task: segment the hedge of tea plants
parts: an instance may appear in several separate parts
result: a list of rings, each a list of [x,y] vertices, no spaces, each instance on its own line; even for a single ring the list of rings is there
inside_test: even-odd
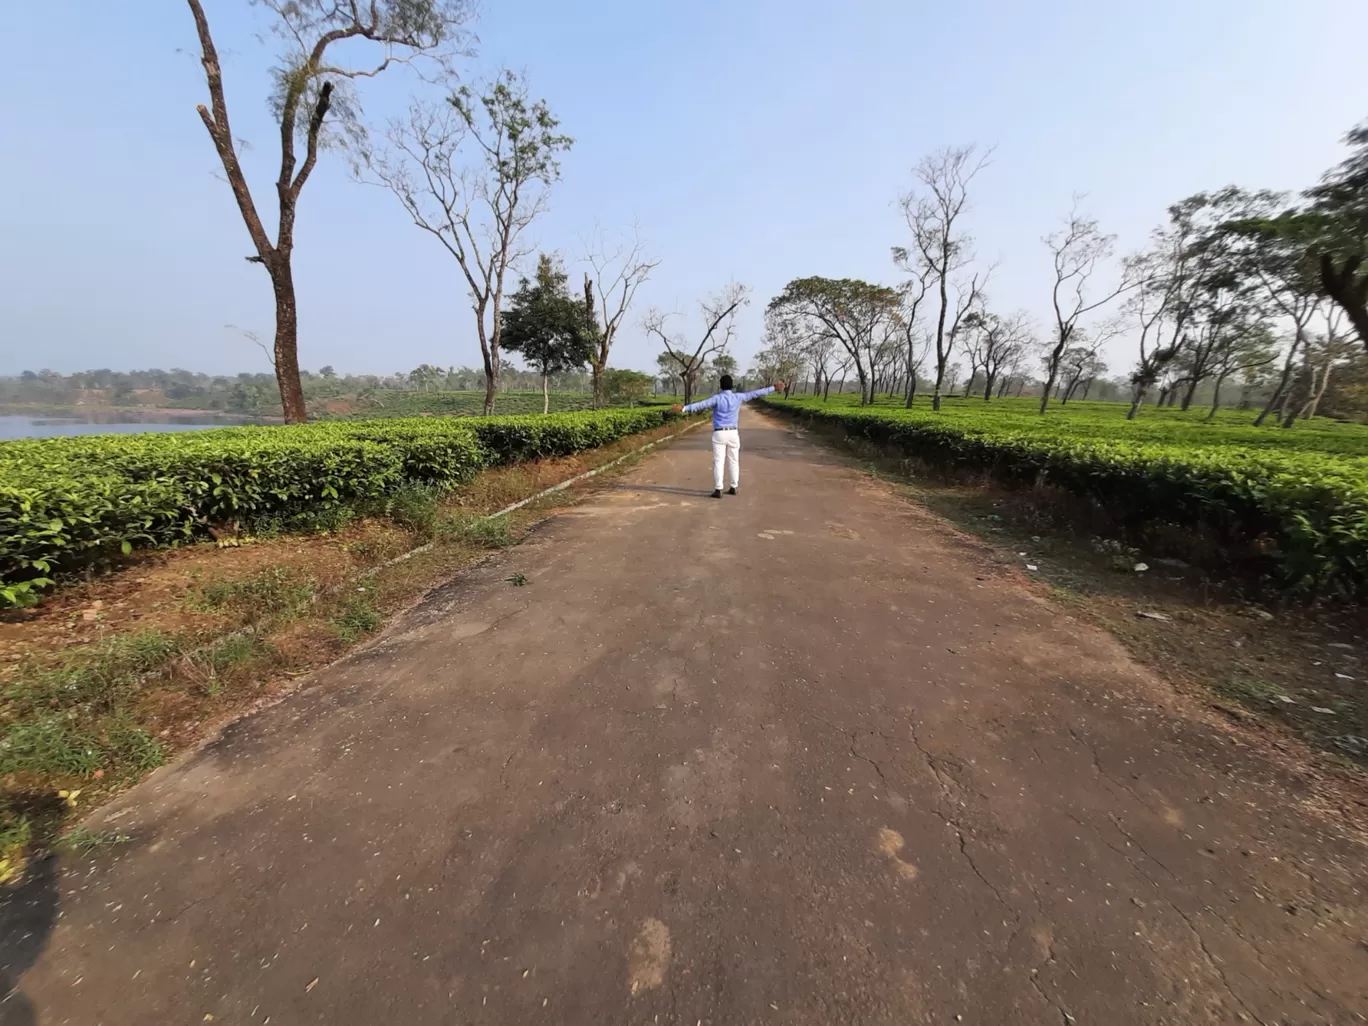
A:
[[[473,419],[410,418],[269,427],[224,428],[195,432],[76,436],[0,443],[0,606],[24,604],[58,576],[143,547],[168,547],[204,536],[213,525],[324,512],[383,496],[408,482],[454,487],[488,466],[583,451],[662,424],[671,414],[661,409],[615,409],[599,411]]]
[[[1159,525],[1198,528],[1258,563],[1274,584],[1298,590],[1368,599],[1368,427],[1317,421],[1287,429],[1250,426],[1252,414],[1231,412],[1209,421],[1195,411],[1147,410],[1132,422],[1124,418],[1126,407],[1112,403],[1079,403],[1037,414],[1034,401],[950,400],[936,413],[922,397],[910,411],[890,401],[861,408],[851,396],[767,400],[775,407],[944,468],[985,471],[1004,483],[1053,485],[1094,501],[1134,534],[1142,535]]]

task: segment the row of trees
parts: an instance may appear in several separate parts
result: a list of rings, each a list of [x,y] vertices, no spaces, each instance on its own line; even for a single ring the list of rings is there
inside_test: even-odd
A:
[[[0,377],[0,403],[60,406],[129,406],[198,409],[262,413],[278,407],[278,386],[273,374],[210,375],[177,368],[155,369],[122,371],[100,369],[64,375],[51,370],[25,371],[14,377]],[[484,387],[483,367],[424,365],[390,374],[339,374],[329,365],[317,371],[300,370],[301,391],[310,407],[335,399],[379,400],[388,392],[466,391]],[[641,390],[643,380],[646,392],[651,391],[651,377],[637,372],[608,369],[603,378],[607,401],[618,402]],[[500,370],[499,391],[542,388],[543,375],[504,363]],[[593,381],[581,370],[550,374],[549,386],[559,391],[590,391]]]
[[[456,262],[469,296],[483,363],[486,414],[493,411],[505,345],[505,289],[509,276],[530,253],[520,242],[526,229],[546,208],[549,189],[560,177],[560,158],[573,144],[543,100],[531,100],[523,77],[506,70],[476,88],[456,81],[456,65],[471,54],[472,0],[259,0],[281,45],[270,108],[279,127],[279,171],[275,186],[277,220],[273,236],[264,222],[238,156],[239,142],[231,128],[221,65],[202,0],[187,0],[196,28],[210,102],[198,108],[256,252],[247,258],[266,269],[275,298],[275,330],[270,352],[287,423],[307,419],[298,356],[298,313],[292,266],[296,215],[301,195],[323,149],[343,146],[353,153],[358,180],[389,190],[415,225],[434,239]],[[597,233],[585,258],[594,272],[584,278],[584,318],[578,329],[584,363],[590,365],[596,403],[604,400],[604,379],[612,346],[636,293],[658,262],[647,257],[639,237],[615,247]],[[437,84],[438,94],[414,99],[405,116],[390,122],[382,144],[373,147],[359,112],[355,86],[398,65],[424,65],[422,81]]]
[[[996,267],[978,262],[965,223],[972,185],[992,155],[969,147],[947,149],[923,160],[915,170],[916,186],[900,198],[909,241],[892,249],[893,264],[903,275],[898,285],[816,277],[794,279],[767,306],[765,347],[757,364],[825,393],[836,375],[854,374],[865,403],[877,392],[899,392],[910,408],[923,379],[929,384],[931,408],[939,411],[956,356],[969,365],[964,394],[980,389],[985,401],[1028,386],[1027,368],[1039,364],[1039,410],[1088,392],[1107,367],[1100,354],[1111,341],[1128,336],[1138,342],[1138,360],[1128,378],[1132,418],[1149,398],[1188,409],[1202,389],[1210,399],[1212,417],[1221,406],[1225,385],[1239,383],[1244,400],[1256,390],[1266,397],[1255,423],[1271,418],[1285,426],[1317,413],[1337,372],[1355,382],[1343,395],[1359,395],[1358,382],[1368,371],[1368,125],[1348,135],[1352,154],[1290,208],[1287,195],[1229,188],[1192,196],[1174,205],[1144,251],[1116,259],[1115,240],[1075,204],[1059,229],[1043,240],[1052,268],[1048,323],[1041,327],[1027,313],[993,311],[987,291]]]

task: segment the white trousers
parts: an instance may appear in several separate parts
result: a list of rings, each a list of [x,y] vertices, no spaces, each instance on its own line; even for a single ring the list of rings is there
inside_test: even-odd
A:
[[[728,429],[713,432],[712,438],[713,452],[713,472],[715,489],[720,491],[724,485],[724,462],[733,487],[739,487],[739,431],[735,429]]]

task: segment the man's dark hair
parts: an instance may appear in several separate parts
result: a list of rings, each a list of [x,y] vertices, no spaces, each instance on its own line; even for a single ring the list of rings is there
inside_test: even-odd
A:
[[[723,390],[731,390],[734,384],[733,379],[729,374],[723,374],[720,379],[720,388]]]

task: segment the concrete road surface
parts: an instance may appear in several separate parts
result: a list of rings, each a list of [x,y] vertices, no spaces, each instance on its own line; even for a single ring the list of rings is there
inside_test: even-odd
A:
[[[1353,1024],[1368,1014],[1368,936],[1361,842],[1350,819],[1322,808],[1308,786],[1133,664],[1118,645],[995,568],[984,551],[780,423],[750,412],[743,424],[742,495],[711,501],[707,428],[691,434],[499,557],[430,597],[372,646],[320,673],[284,703],[240,722],[201,753],[163,770],[96,818],[134,839],[89,861],[45,866],[1,911],[0,964],[20,990],[0,1008],[0,1022],[55,1024],[776,1024]]]

